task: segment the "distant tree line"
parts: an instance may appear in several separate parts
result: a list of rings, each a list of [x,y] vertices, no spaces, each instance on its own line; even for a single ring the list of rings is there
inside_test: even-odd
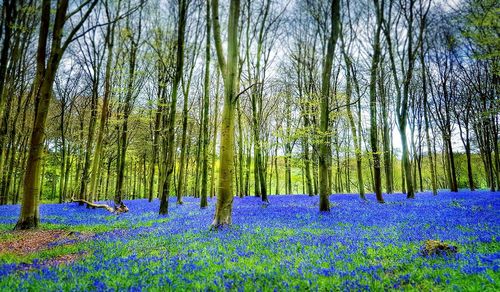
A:
[[[493,191],[500,189],[499,125],[500,31],[499,2],[494,0],[462,0],[454,5],[432,0],[328,0],[225,0],[83,0],[3,0],[0,25],[0,204],[23,204],[17,230],[39,226],[39,201],[63,203],[73,198],[91,201],[111,200],[118,206],[125,199],[160,198],[160,214],[167,214],[170,195],[181,205],[183,196],[200,197],[200,208],[206,208],[210,197],[218,197],[213,227],[231,224],[233,197],[256,196],[269,203],[269,195],[300,193],[320,196],[319,211],[330,211],[328,196],[333,193],[358,193],[363,201],[367,192],[375,192],[377,201],[383,203],[383,195],[401,191],[410,199],[426,189],[436,194],[438,189],[487,188]]]

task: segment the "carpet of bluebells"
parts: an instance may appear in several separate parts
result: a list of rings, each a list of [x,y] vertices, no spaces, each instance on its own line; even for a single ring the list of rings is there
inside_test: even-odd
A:
[[[209,227],[214,211],[215,199],[209,200],[210,208],[201,210],[198,199],[184,197],[184,204],[179,206],[172,199],[168,216],[158,216],[159,200],[150,203],[145,200],[125,201],[131,212],[120,215],[112,215],[104,210],[87,209],[75,203],[44,205],[40,208],[42,228],[71,230],[76,233],[91,231],[94,236],[89,240],[68,244],[70,240],[55,243],[50,249],[23,256],[0,256],[0,291],[19,290],[35,291],[42,290],[204,290],[268,291],[273,290],[380,290],[384,289],[447,290],[475,290],[498,291],[500,287],[500,193],[482,191],[470,192],[462,191],[458,193],[440,192],[438,196],[427,193],[418,193],[415,200],[407,200],[403,194],[385,195],[386,204],[378,204],[371,195],[368,202],[360,201],[357,195],[331,195],[331,213],[318,213],[318,198],[301,195],[270,196],[270,206],[263,205],[258,197],[234,198],[232,227],[210,232]],[[420,249],[427,239],[441,240],[458,247],[458,254],[423,257]],[[11,229],[17,220],[20,206],[0,206],[0,230]],[[58,265],[45,265],[49,258],[66,253],[78,253],[82,256],[74,262]]]

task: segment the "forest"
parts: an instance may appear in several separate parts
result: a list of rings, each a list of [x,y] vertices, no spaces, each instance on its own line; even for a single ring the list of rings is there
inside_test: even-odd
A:
[[[326,290],[451,289],[499,289],[500,179],[500,2],[492,0],[2,0],[0,28],[0,290],[275,290]],[[79,280],[66,281],[75,274]]]

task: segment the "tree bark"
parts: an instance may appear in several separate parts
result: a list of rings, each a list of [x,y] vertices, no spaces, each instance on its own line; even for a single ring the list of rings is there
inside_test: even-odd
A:
[[[172,91],[172,97],[170,103],[170,107],[168,121],[167,137],[168,141],[168,147],[166,155],[166,165],[162,166],[166,168],[165,175],[163,179],[163,186],[160,204],[159,214],[164,215],[168,213],[168,198],[170,190],[170,183],[172,174],[174,169],[175,159],[174,160],[175,152],[175,129],[176,109],[178,90],[183,73],[184,61],[185,32],[188,4],[186,0],[180,0],[179,5],[179,16],[177,31],[177,41],[176,64],[176,68]]]
[[[212,227],[216,228],[232,224],[233,181],[234,160],[234,119],[236,100],[236,80],[238,68],[238,53],[239,49],[238,34],[238,27],[240,11],[240,0],[230,0],[228,27],[228,51],[227,62],[225,59],[221,39],[219,19],[219,5],[218,0],[212,0],[212,15],[214,39],[220,69],[223,74],[224,84],[224,103],[221,128],[219,183],[219,191],[217,197],[217,203]]]
[[[51,14],[51,1],[47,0],[43,0],[41,14],[37,53],[36,59],[37,63],[35,77],[32,88],[32,92],[35,102],[35,113],[34,124],[31,136],[30,146],[24,181],[24,194],[20,217],[14,229],[29,229],[38,227],[39,217],[40,170],[43,152],[45,135],[45,125],[49,108],[52,88],[60,61],[65,50],[73,38],[76,32],[81,26],[98,1],[94,1],[90,4],[89,9],[68,35],[67,40],[62,44],[63,31],[64,25],[67,20],[66,15],[68,7],[68,0],[59,0],[55,14],[52,35],[51,47],[47,64],[46,53],[49,34],[49,30]]]
[[[352,63],[349,57],[345,51],[345,45],[343,45],[343,52],[344,60],[346,64],[346,101],[347,107],[346,107],[349,124],[353,141],[356,161],[356,165],[358,185],[358,191],[359,195],[362,200],[366,200],[364,189],[364,185],[362,171],[362,155],[360,147],[360,143],[358,141],[358,135],[354,119],[351,108],[352,86],[352,76],[351,78]],[[359,130],[361,134],[361,129],[359,129]]]
[[[82,178],[80,183],[79,198],[83,200],[92,200],[91,196],[93,195],[88,196],[87,189],[87,185],[89,182],[89,171],[91,160],[91,155],[94,138],[96,124],[97,114],[98,94],[99,78],[96,76],[94,76],[92,93],[91,102],[91,113],[90,117],[86,143],[83,169]],[[98,72],[98,70],[95,71]]]
[[[209,116],[210,90],[210,65],[211,55],[210,44],[211,34],[210,1],[206,1],[206,36],[205,57],[204,90],[203,99],[202,140],[202,164],[201,187],[201,194],[200,207],[205,209],[208,205],[207,197],[208,197],[207,181],[208,179],[208,158],[209,136],[209,130],[208,126]]]
[[[374,0],[377,22],[373,47],[374,51],[371,64],[370,75],[369,93],[370,97],[370,142],[373,160],[374,182],[374,190],[378,203],[385,203],[382,196],[381,181],[380,156],[378,150],[378,136],[377,113],[377,94],[376,90],[377,78],[377,74],[380,61],[381,50],[380,41],[380,36],[382,23],[383,3],[380,5],[378,0]]]
[[[121,128],[121,132],[119,136],[119,151],[117,167],[117,180],[114,201],[116,205],[121,205],[124,193],[123,186],[125,177],[124,176],[126,161],[126,154],[128,146],[128,125],[129,117],[132,111],[133,105],[133,101],[135,100],[134,87],[136,71],[138,47],[141,36],[141,21],[139,20],[136,33],[130,36],[130,50],[128,76],[123,112],[123,122]],[[139,19],[141,19],[141,15],[139,15]]]
[[[340,15],[340,0],[332,0],[331,5],[331,29],[327,47],[322,76],[321,100],[320,107],[320,125],[321,143],[319,147],[319,186],[320,198],[319,211],[330,211],[329,196],[331,192],[328,181],[329,177],[329,162],[331,159],[329,126],[329,115],[330,111],[329,107],[330,99],[330,85],[331,73],[333,62],[333,58],[339,33]]]
[[[100,122],[99,126],[94,154],[94,158],[92,162],[92,170],[91,174],[89,196],[90,200],[94,200],[97,189],[97,178],[100,168],[104,134],[109,110],[109,103],[112,87],[111,83],[112,73],[113,53],[114,43],[115,21],[114,23],[109,24],[106,29],[105,42],[107,53],[104,82],[104,93],[100,118]],[[110,19],[109,14],[108,7],[105,8],[108,15],[108,20]]]

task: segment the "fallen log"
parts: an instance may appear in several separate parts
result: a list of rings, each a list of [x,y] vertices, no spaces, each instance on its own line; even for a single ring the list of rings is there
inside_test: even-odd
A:
[[[81,199],[77,199],[71,198],[71,201],[74,202],[82,203],[87,205],[87,208],[100,209],[105,209],[110,212],[116,214],[125,213],[129,211],[128,207],[122,202],[120,202],[120,204],[114,208],[113,208],[106,204],[98,204],[94,203]]]

